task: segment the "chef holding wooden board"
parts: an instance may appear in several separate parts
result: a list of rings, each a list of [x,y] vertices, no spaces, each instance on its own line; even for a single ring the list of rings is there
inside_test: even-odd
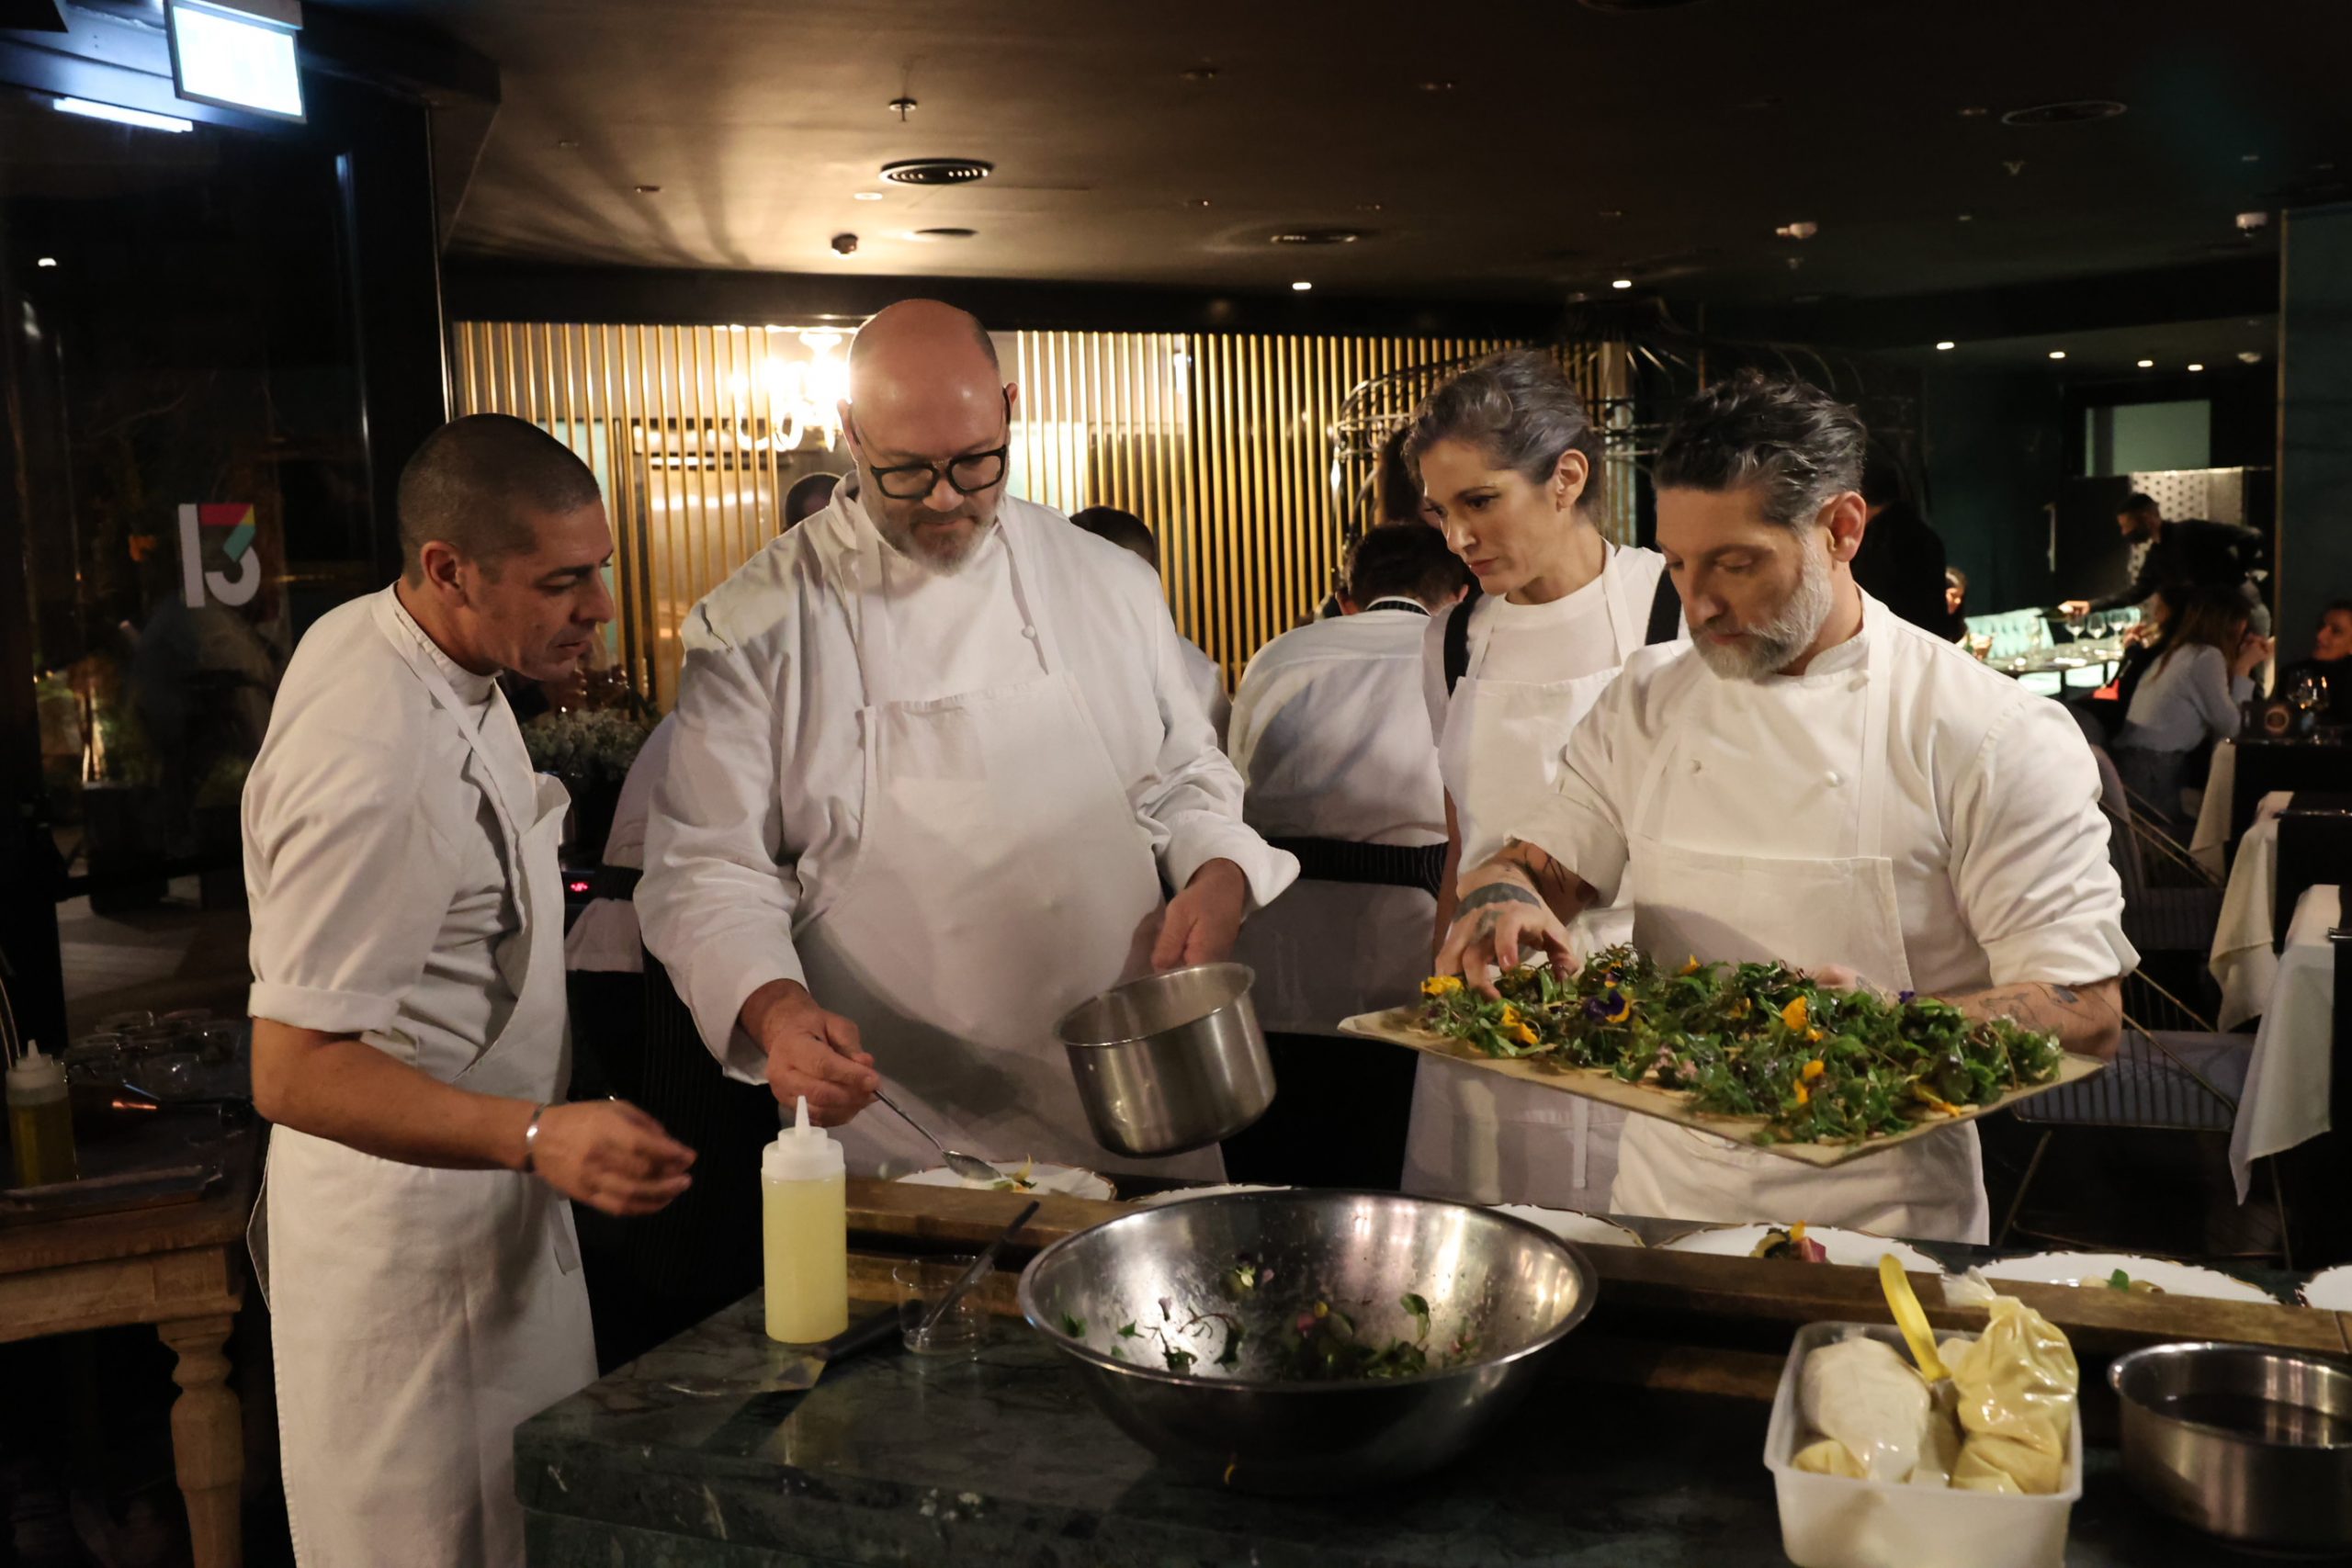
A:
[[[2133,968],[2092,756],[2067,713],[1897,618],[1859,589],[1849,569],[1868,521],[1859,486],[1866,433],[1855,413],[1807,384],[1749,374],[1703,391],[1682,412],[1657,459],[1658,542],[1681,596],[1693,643],[1638,650],[1572,735],[1557,795],[1531,804],[1506,849],[1460,878],[1461,904],[1438,966],[1478,981],[1539,950],[1572,964],[1566,920],[1623,892],[1634,906],[1634,943],[1661,960],[1780,960],[1833,981],[1940,997],[1977,1018],[2007,1016],[2082,1055],[2110,1056],[2120,1039],[2120,976]],[[1702,1221],[1804,1221],[1930,1239],[1986,1241],[1989,1219],[1976,1130],[1960,1125],[1825,1169],[1787,1160],[1645,1115],[1624,1131],[1611,1210]]]

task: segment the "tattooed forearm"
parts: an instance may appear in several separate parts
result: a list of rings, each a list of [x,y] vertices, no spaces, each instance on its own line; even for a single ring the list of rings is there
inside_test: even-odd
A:
[[[1515,839],[1508,840],[1499,858],[1518,868],[1528,879],[1544,901],[1562,921],[1573,919],[1594,901],[1593,890],[1559,861],[1533,844]]]
[[[1513,882],[1497,882],[1476,888],[1461,897],[1456,911],[1457,917],[1483,906],[1504,902],[1517,902],[1540,907],[1544,900],[1534,892]]]
[[[2120,977],[2081,987],[2031,982],[1949,995],[1944,998],[1979,1021],[2007,1016],[2024,1027],[2055,1034],[2066,1050],[2100,1057],[2111,1056],[2120,1043],[2122,1021]]]

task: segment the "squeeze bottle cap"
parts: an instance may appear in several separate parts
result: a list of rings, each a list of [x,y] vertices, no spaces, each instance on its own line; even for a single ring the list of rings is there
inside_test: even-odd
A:
[[[11,1100],[27,1099],[38,1095],[45,1097],[51,1092],[62,1092],[67,1085],[62,1061],[43,1055],[37,1042],[28,1041],[23,1057],[8,1065],[6,1075],[7,1096]]]
[[[810,1122],[806,1097],[798,1098],[795,1124],[783,1129],[763,1152],[762,1165],[763,1179],[770,1181],[820,1180],[845,1174],[845,1160],[842,1145]]]

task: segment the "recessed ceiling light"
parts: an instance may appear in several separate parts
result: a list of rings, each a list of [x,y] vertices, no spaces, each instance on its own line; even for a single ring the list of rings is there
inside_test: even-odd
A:
[[[634,192],[639,195],[648,196],[659,193],[662,188],[660,185],[652,184],[637,184],[633,187]]]
[[[1368,202],[1358,204],[1355,209],[1360,212],[1371,214],[1375,214],[1383,211],[1383,204],[1379,202]]]
[[[1980,106],[1962,107],[1958,111],[1959,115],[1963,118],[1983,118],[1989,114],[1989,109]]]
[[[1203,197],[1186,198],[1183,204],[1188,209],[1205,209],[1211,206],[1210,198]]]
[[[1611,286],[1613,289],[1622,290],[1630,290],[1634,286],[1634,280],[1627,278],[1618,278],[1612,280]]]
[[[2127,105],[2114,100],[2086,98],[2055,102],[2012,110],[2001,115],[2003,124],[2014,127],[2064,125],[2091,122],[2119,117],[2127,112]]]
[[[1202,84],[1216,80],[1218,74],[1217,69],[1212,65],[1204,64],[1185,70],[1180,73],[1181,79],[1188,83]]]
[[[1294,291],[1302,293],[1311,291],[1314,286],[1310,280],[1297,280],[1291,283],[1291,288]]]
[[[884,193],[877,191],[861,190],[853,193],[853,199],[860,201],[877,201],[884,198]]]
[[[2137,367],[2145,369],[2154,367],[2155,362],[2149,358],[2143,358],[2136,361]]]
[[[2052,350],[2048,353],[2048,357],[2052,360],[2064,360],[2068,356],[2065,350]]]
[[[2191,363],[2187,366],[2187,369],[2191,372],[2201,372],[2206,368],[2202,363]]]
[[[1623,209],[1601,209],[1595,214],[1600,220],[1611,221],[1622,220],[1626,215]]]
[[[56,258],[50,256],[43,256],[37,258],[36,264],[39,268],[55,268],[58,265]]]
[[[2260,363],[2263,357],[2261,352],[2249,350],[2241,350],[2236,356],[2243,363],[2250,365]]]
[[[1818,224],[1810,220],[1799,220],[1777,227],[1775,232],[1778,237],[1800,241],[1807,240],[1818,233]]]
[[[1933,346],[1939,351],[1949,351],[1956,348],[1956,343],[1951,340],[1939,340]]]
[[[1419,85],[1421,91],[1432,94],[1440,94],[1452,92],[1456,85],[1452,80],[1433,79],[1422,82]]]
[[[944,186],[971,183],[985,179],[993,173],[993,164],[980,159],[947,157],[932,157],[895,161],[885,164],[880,171],[881,178],[893,183],[920,186]]]
[[[1968,212],[1962,212],[1957,215],[1957,221],[1964,223],[1974,221],[1974,214]]]
[[[576,150],[581,144],[576,139],[558,139],[554,144],[558,150]]]
[[[2249,164],[2259,163],[2261,155],[2257,152],[2249,152],[2241,155],[2241,162]]]
[[[1269,235],[1269,242],[1278,245],[1325,246],[1353,243],[1364,237],[1362,231],[1333,228],[1312,228],[1280,231]]]

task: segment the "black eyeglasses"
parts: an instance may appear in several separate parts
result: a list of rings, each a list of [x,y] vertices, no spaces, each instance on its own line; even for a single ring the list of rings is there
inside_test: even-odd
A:
[[[873,468],[874,476],[882,494],[893,499],[919,500],[933,492],[942,476],[958,495],[968,495],[994,487],[1003,480],[1009,457],[1010,394],[1005,395],[1008,443],[989,451],[965,455],[951,459],[944,467],[925,463]],[[849,422],[862,446],[867,445],[852,414]]]

